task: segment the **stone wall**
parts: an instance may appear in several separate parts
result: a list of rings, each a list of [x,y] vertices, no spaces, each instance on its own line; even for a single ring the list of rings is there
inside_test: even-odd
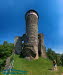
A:
[[[38,46],[38,50],[39,56],[41,56],[45,58],[47,57],[46,54],[46,48],[44,44],[44,34],[40,33],[38,35],[38,42],[39,40]]]
[[[20,54],[20,53],[22,49],[22,40],[20,36],[16,36],[14,40],[15,52],[16,54]]]

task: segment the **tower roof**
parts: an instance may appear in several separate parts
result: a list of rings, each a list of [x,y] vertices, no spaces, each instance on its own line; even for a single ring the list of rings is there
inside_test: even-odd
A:
[[[39,16],[37,12],[38,11],[36,11],[32,9],[28,11],[27,11],[25,15],[25,20],[26,18],[26,16],[31,15],[29,14],[33,14],[36,15],[39,19]]]

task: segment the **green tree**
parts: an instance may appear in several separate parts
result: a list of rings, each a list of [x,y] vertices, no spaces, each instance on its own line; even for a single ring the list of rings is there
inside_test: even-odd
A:
[[[8,43],[9,42],[5,41],[4,40],[3,45],[8,45]]]
[[[50,48],[48,48],[47,53],[48,58],[51,60],[57,59],[56,58],[56,53]]]
[[[7,57],[11,56],[14,48],[14,44],[13,43],[9,43],[6,41],[4,41],[3,45],[0,45],[0,68],[3,69],[1,68],[5,65],[5,61]]]
[[[63,53],[60,58],[62,66],[63,66]]]
[[[48,58],[53,61],[54,60],[56,60],[57,64],[57,65],[61,65],[60,55],[61,57],[61,55],[54,52],[56,51],[54,51],[50,48],[48,48],[47,53]]]
[[[60,64],[61,66],[61,60],[60,59],[61,55],[60,54],[56,54],[56,59],[58,67]]]

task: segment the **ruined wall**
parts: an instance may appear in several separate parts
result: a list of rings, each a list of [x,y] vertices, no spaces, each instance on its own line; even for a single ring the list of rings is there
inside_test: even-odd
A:
[[[20,54],[20,53],[22,49],[22,41],[21,37],[17,36],[16,38],[15,36],[14,42],[15,52],[16,54]]]
[[[36,59],[38,59],[38,16],[36,12],[32,10],[31,10],[27,12],[25,18],[26,16],[26,31],[27,39],[27,43],[31,44],[31,46],[32,44],[36,53]]]
[[[21,36],[22,42],[23,40],[25,44],[27,42],[27,38],[26,34],[23,34],[22,38]]]
[[[44,44],[44,35],[41,33],[39,33],[38,36],[38,42],[39,40],[38,46],[38,50],[39,56],[41,56],[45,58],[47,57],[46,54],[46,48]]]

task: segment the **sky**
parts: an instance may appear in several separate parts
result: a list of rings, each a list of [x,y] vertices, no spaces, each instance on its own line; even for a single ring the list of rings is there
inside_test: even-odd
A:
[[[26,28],[25,19],[25,14],[28,10],[32,9],[38,12],[39,16],[38,27],[39,31],[37,32],[45,34],[44,35],[44,40],[46,48],[52,48],[55,52],[59,53],[63,53],[63,0],[0,0],[0,44],[4,43],[3,42],[3,41],[7,41],[13,43],[14,43],[14,37],[17,36],[22,36],[26,31],[25,32]]]

